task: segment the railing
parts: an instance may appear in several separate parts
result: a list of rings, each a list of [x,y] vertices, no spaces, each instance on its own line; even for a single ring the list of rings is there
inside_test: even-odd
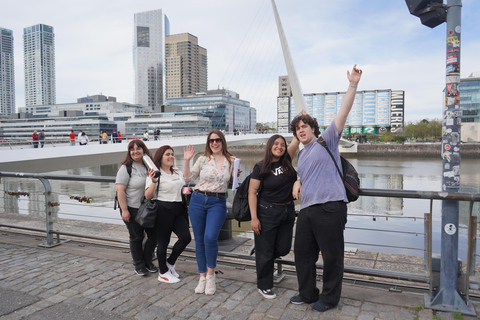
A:
[[[432,209],[434,200],[452,200],[469,202],[468,249],[466,269],[465,294],[469,296],[469,277],[474,274],[476,259],[477,218],[472,214],[474,202],[480,202],[480,194],[466,193],[452,193],[428,191],[391,190],[375,189],[361,189],[359,194],[363,197],[377,197],[400,198],[422,199],[430,201],[430,212],[424,214],[423,233],[401,230],[386,230],[371,228],[355,228],[347,225],[347,229],[354,229],[367,232],[387,232],[391,234],[397,233],[419,235],[424,236],[424,248],[417,248],[405,247],[400,245],[390,246],[374,243],[367,244],[356,242],[345,243],[349,244],[387,247],[393,250],[397,249],[420,250],[424,252],[424,264],[427,274],[410,273],[387,270],[380,270],[350,266],[345,266],[345,273],[378,277],[430,284],[430,292],[433,288],[432,253]],[[102,236],[101,234],[87,234],[62,230],[54,230],[54,211],[59,214],[69,215],[72,219],[76,219],[75,213],[59,212],[60,198],[66,195],[60,196],[52,190],[50,181],[54,180],[67,181],[74,187],[75,182],[96,183],[113,188],[116,177],[64,175],[38,174],[13,172],[0,172],[0,178],[11,178],[15,181],[26,179],[37,179],[41,181],[44,189],[45,201],[44,205],[40,201],[40,194],[38,190],[4,190],[4,204],[6,197],[28,195],[28,207],[39,207],[44,206],[45,222],[45,229],[0,223],[0,227],[4,227],[46,233],[46,242],[44,246],[49,247],[61,244],[60,235],[87,239],[92,239],[117,243],[127,244],[128,240]],[[364,218],[374,221],[381,219],[407,219],[418,220],[418,217],[348,214],[357,218]],[[219,257],[238,259],[242,261],[255,261],[253,255],[220,251]],[[286,259],[277,259],[277,281],[281,281],[284,275],[284,266],[294,266],[294,261]],[[89,204],[89,211],[98,211],[92,208],[104,208],[108,205],[113,211],[113,189],[108,189],[106,193],[110,195],[109,202],[95,207],[95,203]],[[231,234],[232,220],[227,220],[222,231]],[[241,232],[253,238],[252,232],[248,230]],[[59,199],[59,203],[52,200],[52,195]],[[119,220],[118,212],[115,217],[105,218]],[[193,248],[187,248],[186,252],[194,252]],[[317,263],[318,268],[322,269],[324,265]],[[77,200],[89,202],[88,198]],[[34,205],[29,204],[35,201],[39,202]],[[29,192],[36,192],[35,197]],[[37,216],[43,216],[38,212]]]

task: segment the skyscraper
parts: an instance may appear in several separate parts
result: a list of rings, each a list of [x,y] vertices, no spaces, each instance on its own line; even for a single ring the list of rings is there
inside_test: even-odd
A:
[[[165,96],[164,92],[165,88],[165,38],[169,33],[169,22],[167,17],[163,13],[161,9],[134,14],[134,42],[133,49],[135,76],[135,104],[152,107],[164,105]]]
[[[30,27],[24,28],[23,41],[24,39],[24,59],[25,81],[25,106],[40,105],[56,104],[55,73],[55,53],[54,32],[53,27],[42,24],[38,24]]]
[[[176,98],[207,91],[207,73],[208,69],[207,58],[207,50],[199,45],[197,37],[188,33],[172,35],[166,37],[166,47],[165,51],[166,61],[166,98]]]
[[[15,93],[14,70],[14,56],[13,33],[12,31],[8,29],[0,28],[0,114],[8,115],[15,112]]]

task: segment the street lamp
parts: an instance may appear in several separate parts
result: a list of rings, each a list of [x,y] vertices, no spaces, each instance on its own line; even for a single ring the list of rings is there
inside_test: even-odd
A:
[[[435,27],[446,21],[447,25],[446,42],[446,78],[445,103],[443,108],[442,167],[442,190],[445,194],[458,192],[460,183],[460,133],[461,129],[460,94],[458,89],[460,85],[460,70],[461,0],[447,0],[447,5],[443,5],[443,0],[406,0],[410,13],[420,18],[421,23],[431,28]],[[470,300],[465,301],[457,289],[457,276],[459,272],[458,259],[458,242],[459,206],[458,201],[448,200],[442,200],[441,262],[440,267],[440,285],[432,292],[425,295],[425,307],[437,310],[462,313],[475,316],[476,313]],[[465,287],[468,292],[468,282]]]

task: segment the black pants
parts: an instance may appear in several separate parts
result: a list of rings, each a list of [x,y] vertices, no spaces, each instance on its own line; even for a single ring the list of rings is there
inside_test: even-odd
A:
[[[331,202],[310,206],[301,210],[298,217],[296,227],[296,235],[294,247],[296,269],[300,296],[303,301],[309,303],[319,301],[332,307],[336,306],[340,300],[344,267],[344,230],[347,219],[347,210],[346,203],[340,201],[338,202]],[[316,263],[318,259],[321,250],[324,265],[323,276],[323,287],[321,295],[316,285]]]
[[[136,270],[144,267],[147,265],[152,265],[153,252],[157,243],[157,234],[155,228],[149,229],[145,229],[136,222],[134,218],[139,209],[136,208],[128,207],[131,216],[129,222],[124,221],[125,224],[129,232],[130,242],[130,249],[134,265]],[[144,232],[146,232],[148,237],[145,244],[145,247],[143,247]]]
[[[158,205],[157,218],[155,224],[155,228],[158,235],[157,255],[160,273],[166,273],[168,269],[166,262],[172,265],[174,265],[179,256],[187,246],[191,240],[191,237],[187,221],[183,213],[183,204],[180,202],[166,202],[157,200]],[[174,246],[168,259],[166,258],[167,254],[167,250],[172,232],[173,232],[177,235],[178,239]]]
[[[291,248],[294,222],[295,222],[295,210],[293,202],[288,205],[276,205],[260,200],[257,207],[257,216],[261,225],[260,235],[254,234],[255,246],[255,253],[257,277],[257,287],[264,290],[273,288],[274,260],[289,253]]]

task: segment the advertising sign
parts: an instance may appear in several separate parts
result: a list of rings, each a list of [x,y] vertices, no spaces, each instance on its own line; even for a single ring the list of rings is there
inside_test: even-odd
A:
[[[393,134],[398,133],[403,133],[404,125],[404,91],[392,91],[391,94],[390,115],[390,119],[391,131]]]
[[[363,116],[363,125],[373,125],[375,124],[376,96],[376,92],[365,92],[364,95]]]
[[[337,105],[336,101],[337,99],[337,95],[335,94],[326,94],[325,97],[325,119],[324,123],[328,126],[334,119],[336,115],[336,111]]]
[[[325,118],[324,114],[325,108],[325,96],[323,95],[314,95],[313,98],[313,115],[317,120],[319,126],[325,125]]]
[[[381,126],[385,126],[390,124],[390,91],[378,91],[377,93],[376,116],[376,125]]]

